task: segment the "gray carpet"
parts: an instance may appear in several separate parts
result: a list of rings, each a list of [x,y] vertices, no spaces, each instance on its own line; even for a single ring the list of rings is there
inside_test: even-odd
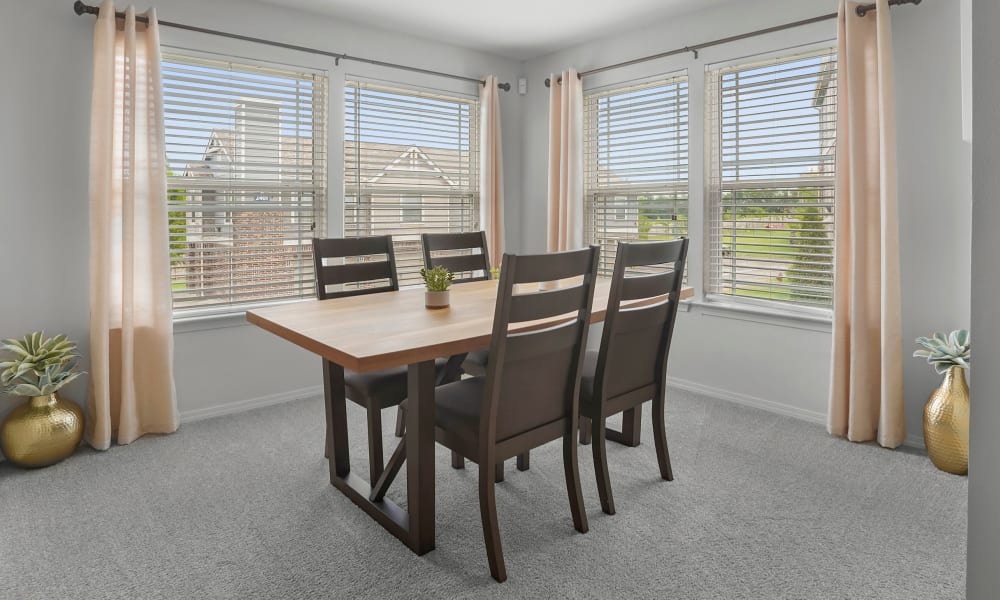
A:
[[[904,600],[964,597],[967,480],[936,471],[925,456],[832,439],[818,426],[673,390],[668,405],[668,432],[677,481],[659,481],[647,412],[642,446],[632,449],[610,444],[610,462],[618,515],[600,513],[589,448],[581,448],[581,468],[591,532],[582,536],[573,531],[563,481],[560,446],[554,443],[532,453],[532,470],[520,474],[508,462],[506,482],[498,485],[499,518],[510,580],[501,586],[489,578],[479,521],[475,470],[452,471],[445,450],[437,452],[437,549],[421,558],[412,554],[329,485],[322,452],[323,410],[319,400],[303,401],[186,425],[174,436],[152,437],[102,453],[84,450],[62,464],[41,471],[20,471],[0,463],[0,597],[7,599],[62,598],[612,598],[734,599],[738,598],[895,599]],[[366,475],[361,411],[350,409],[354,471]],[[402,502],[406,488],[396,487],[389,495]],[[386,432],[391,433],[392,417],[386,412]]]

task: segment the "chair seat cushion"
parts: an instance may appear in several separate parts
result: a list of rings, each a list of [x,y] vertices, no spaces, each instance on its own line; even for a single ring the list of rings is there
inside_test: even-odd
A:
[[[407,366],[400,366],[384,370],[364,373],[358,373],[351,371],[345,371],[345,385],[347,397],[356,403],[365,406],[375,404],[382,408],[386,408],[398,405],[408,396]],[[436,359],[435,364],[436,373],[440,374],[447,364],[447,359]]]
[[[435,423],[437,427],[452,433],[467,442],[474,445],[478,438],[481,408],[483,404],[485,385],[485,377],[471,377],[435,388]]]
[[[489,350],[480,350],[468,353],[465,360],[462,365],[463,371],[467,374],[474,377],[484,377],[486,374],[486,370],[488,362]]]

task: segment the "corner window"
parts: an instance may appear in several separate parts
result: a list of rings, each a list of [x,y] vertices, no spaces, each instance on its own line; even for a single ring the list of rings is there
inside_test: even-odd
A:
[[[706,288],[709,294],[776,306],[797,305],[827,309],[832,307],[833,276],[835,148],[836,120],[836,57],[834,49],[827,49],[708,69],[706,84],[707,155],[706,174]]]
[[[601,245],[600,273],[610,275],[613,270],[618,241],[641,240],[666,240],[688,235],[688,83],[686,74],[640,84],[599,89],[585,95],[585,237],[587,242]]]
[[[261,64],[165,52],[162,61],[171,275],[175,316],[206,312],[233,312],[251,304],[311,297],[315,294],[310,238],[322,233],[322,214],[327,195],[325,178],[327,77],[323,73]]]
[[[420,283],[419,269],[424,265],[420,237],[422,233],[475,231],[479,229],[479,107],[477,98],[436,93],[353,80],[348,80],[345,87],[345,237],[393,234],[400,286]]]

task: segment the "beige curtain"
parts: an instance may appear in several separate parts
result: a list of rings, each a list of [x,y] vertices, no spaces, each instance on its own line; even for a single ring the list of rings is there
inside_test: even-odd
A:
[[[486,232],[490,263],[494,267],[500,266],[504,249],[504,211],[501,127],[498,82],[496,76],[487,76],[480,92],[480,142],[481,146],[480,159],[480,213],[483,227]]]
[[[547,249],[551,252],[581,248],[583,244],[583,103],[582,84],[576,70],[570,69],[561,73],[561,84],[557,80],[557,76],[551,74],[549,130],[548,213]]]
[[[905,438],[903,403],[900,283],[892,49],[888,0],[877,0],[877,10],[859,18],[855,12],[856,2],[840,1],[838,44],[838,94],[835,268],[832,377],[828,428],[832,434],[856,441],[876,440],[884,447],[898,447]]]
[[[137,23],[134,8],[129,7],[120,30],[112,1],[106,0],[101,6],[95,29],[90,162],[90,271],[91,359],[87,441],[97,449],[108,449],[113,439],[124,445],[147,433],[165,433],[177,430],[178,418],[172,369],[173,352],[162,96],[158,31],[154,11],[148,12],[149,25]]]

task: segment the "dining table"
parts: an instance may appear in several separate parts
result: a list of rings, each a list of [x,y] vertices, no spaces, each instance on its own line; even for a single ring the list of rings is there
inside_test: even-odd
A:
[[[436,359],[489,348],[498,286],[497,279],[453,285],[450,291],[450,306],[438,309],[425,308],[423,287],[323,300],[308,300],[247,310],[247,321],[324,359],[323,373],[330,483],[419,556],[435,548],[435,411]],[[345,369],[362,373],[405,365],[408,370],[408,399],[405,414],[406,510],[385,496],[372,500],[372,483],[351,472],[344,377]],[[607,308],[611,279],[601,277],[595,286],[591,322],[602,322]],[[521,325],[523,329],[544,327],[559,321],[555,318]],[[693,297],[694,289],[683,286],[680,299]]]

